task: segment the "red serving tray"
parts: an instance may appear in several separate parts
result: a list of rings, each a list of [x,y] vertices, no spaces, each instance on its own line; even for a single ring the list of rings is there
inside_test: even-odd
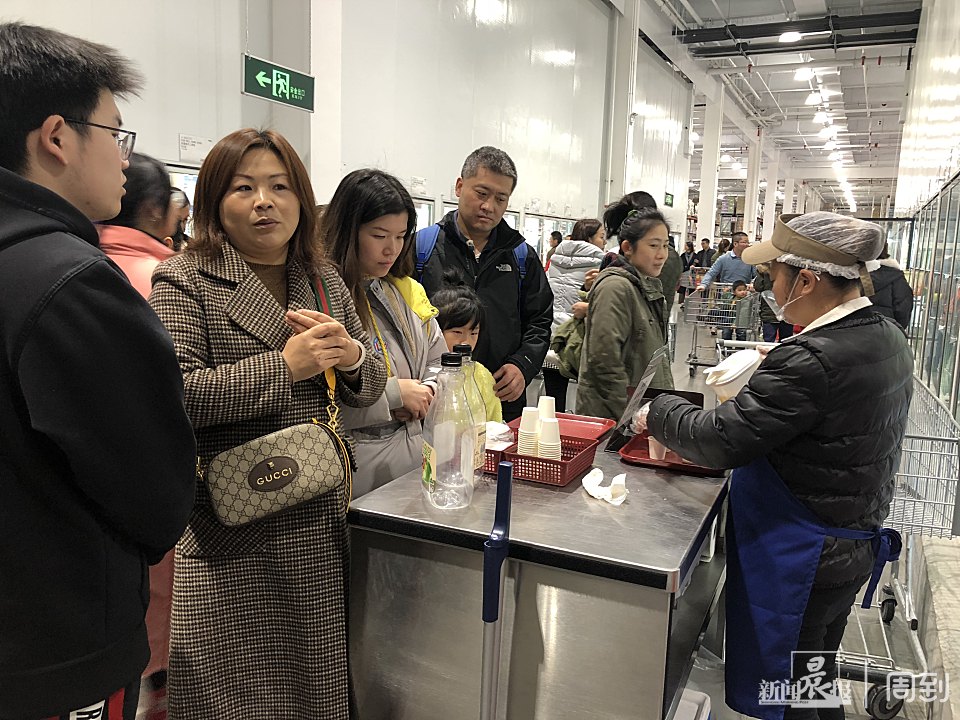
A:
[[[611,419],[556,412],[561,436],[584,438],[590,440],[599,440],[617,424]],[[516,418],[507,424],[516,431],[519,427],[522,418]]]
[[[644,433],[633,437],[618,451],[623,462],[630,464],[669,470],[687,474],[707,476],[724,476],[725,470],[710,468],[683,461],[674,451],[668,450],[664,460],[658,460],[650,458],[648,448],[648,435]]]

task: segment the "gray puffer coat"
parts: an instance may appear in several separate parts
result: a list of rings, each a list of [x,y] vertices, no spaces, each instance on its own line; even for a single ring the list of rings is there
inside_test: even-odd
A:
[[[554,316],[552,331],[556,331],[557,327],[571,317],[571,306],[580,300],[579,292],[584,283],[586,271],[599,268],[605,253],[599,247],[583,241],[565,240],[556,247],[547,272],[547,277],[554,296],[553,308]]]
[[[902,330],[867,306],[834,322],[790,338],[773,348],[738,396],[707,412],[677,397],[662,394],[652,402],[648,420],[649,432],[689,461],[716,468],[736,468],[765,455],[791,492],[828,526],[868,530],[881,526],[889,512],[913,388],[913,357]],[[814,584],[821,586],[840,585],[867,577],[872,568],[874,554],[870,542],[826,538]]]

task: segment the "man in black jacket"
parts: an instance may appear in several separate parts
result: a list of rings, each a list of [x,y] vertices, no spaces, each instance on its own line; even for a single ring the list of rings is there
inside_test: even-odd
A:
[[[712,255],[716,251],[711,247],[709,238],[701,238],[701,250],[696,253],[694,263],[696,267],[706,268],[711,266]]]
[[[109,219],[119,213],[126,164],[136,135],[123,129],[115,98],[138,91],[140,76],[112,49],[39,27],[0,23],[0,433],[0,718],[35,718],[66,715],[111,720],[135,718],[140,675],[150,656],[143,616],[149,599],[148,562],[157,562],[181,535],[192,506],[195,489],[195,443],[183,403],[183,383],[171,339],[144,299],[99,249],[93,221]]]
[[[549,345],[552,320],[553,294],[536,251],[527,245],[524,272],[520,271],[516,249],[525,242],[524,237],[505,222],[503,216],[517,181],[516,167],[508,155],[500,149],[484,146],[467,156],[457,182],[458,210],[449,213],[442,219],[436,244],[424,267],[422,282],[430,296],[443,286],[445,272],[452,270],[475,289],[483,302],[486,312],[474,358],[494,372],[496,394],[502,402],[504,421],[519,417],[523,410],[525,386],[539,373]]]

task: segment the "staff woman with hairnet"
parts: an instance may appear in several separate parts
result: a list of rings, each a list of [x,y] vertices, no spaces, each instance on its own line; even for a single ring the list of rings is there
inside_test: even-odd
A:
[[[688,460],[714,468],[736,468],[731,475],[727,533],[726,638],[726,703],[737,712],[770,720],[802,718],[841,719],[844,708],[788,707],[760,703],[762,684],[795,680],[813,670],[826,671],[818,687],[836,693],[836,652],[857,593],[869,578],[872,592],[888,554],[892,560],[899,549],[895,532],[879,529],[888,513],[912,394],[912,355],[900,328],[874,311],[861,292],[861,281],[871,293],[865,267],[883,248],[883,233],[876,224],[825,212],[811,212],[777,224],[771,239],[744,251],[741,259],[750,264],[771,262],[773,306],[779,317],[806,329],[773,348],[738,396],[707,412],[675,396],[662,395],[638,413],[635,424]],[[791,652],[826,651],[826,664],[808,666],[804,656],[791,668]]]

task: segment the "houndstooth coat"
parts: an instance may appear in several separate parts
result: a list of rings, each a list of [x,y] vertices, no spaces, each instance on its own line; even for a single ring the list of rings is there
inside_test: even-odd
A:
[[[246,720],[257,716],[298,720],[349,718],[346,623],[349,562],[343,490],[332,492],[278,516],[235,529],[222,526],[215,518],[205,486],[198,482],[196,508],[177,548],[172,617],[169,698],[171,720]],[[225,243],[219,256],[212,259],[183,254],[159,265],[154,274],[151,304],[172,335],[185,380],[187,410],[193,422],[201,458],[205,460],[238,444],[325,413],[326,386],[322,376],[292,384],[280,351],[292,333],[283,321],[284,311],[231,245]],[[330,313],[369,348],[358,393],[350,389],[338,372],[337,400],[358,408],[375,403],[385,388],[385,368],[372,352],[344,283],[331,267],[321,270],[329,292]],[[288,264],[288,305],[292,309],[317,307],[307,275],[298,263]]]

